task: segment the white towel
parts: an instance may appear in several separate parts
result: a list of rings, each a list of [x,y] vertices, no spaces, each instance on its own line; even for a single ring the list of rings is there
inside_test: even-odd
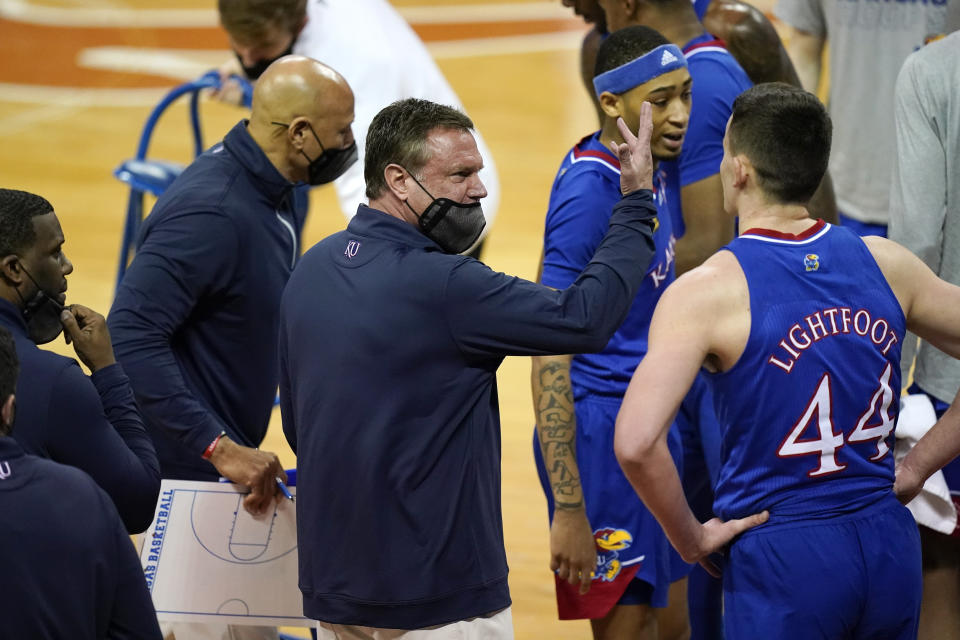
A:
[[[925,483],[920,493],[907,506],[918,523],[944,534],[953,534],[957,521],[957,513],[943,474],[939,469]],[[896,427],[895,459],[899,463],[912,447],[927,433],[937,420],[931,399],[926,394],[915,394],[901,397],[899,417]]]

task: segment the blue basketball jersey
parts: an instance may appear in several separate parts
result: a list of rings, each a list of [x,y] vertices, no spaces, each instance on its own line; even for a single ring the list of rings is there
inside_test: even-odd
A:
[[[567,153],[559,169],[552,188],[545,226],[542,284],[563,290],[572,284],[589,262],[607,230],[613,206],[620,198],[620,165],[609,149],[600,143],[598,132],[584,138]],[[623,397],[634,370],[647,350],[647,336],[652,313],[661,294],[675,278],[674,263],[675,238],[672,230],[673,208],[679,208],[679,185],[676,175],[657,168],[654,177],[654,189],[659,225],[653,234],[656,252],[625,321],[600,353],[575,355],[571,367],[571,378],[578,392]]]
[[[744,91],[753,85],[746,73],[726,48],[723,42],[711,34],[705,33],[685,43],[683,48],[692,82],[692,102],[689,123],[678,162],[681,186],[687,186],[718,173],[723,154],[722,142],[734,100]]]
[[[894,476],[894,426],[899,406],[901,342],[905,331],[905,315],[873,257],[861,239],[848,230],[819,221],[799,236],[751,228],[727,246],[742,267],[749,289],[751,327],[745,350],[735,365],[725,372],[708,376],[722,433],[721,466],[714,507],[718,516],[727,520],[769,509],[772,522],[833,516],[853,511],[891,492]]]

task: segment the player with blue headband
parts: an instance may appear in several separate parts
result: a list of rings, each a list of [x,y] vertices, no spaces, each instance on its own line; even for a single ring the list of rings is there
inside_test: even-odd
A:
[[[645,638],[659,624],[661,638],[684,636],[687,616],[682,580],[690,570],[670,547],[658,523],[635,494],[613,454],[615,417],[633,372],[645,354],[649,321],[661,294],[674,279],[674,234],[672,221],[680,216],[679,178],[673,160],[679,156],[687,128],[691,104],[691,82],[683,53],[652,28],[637,26],[613,32],[599,48],[593,82],[603,116],[602,129],[583,138],[566,154],[553,185],[546,219],[541,282],[558,290],[567,288],[590,259],[608,227],[612,205],[619,200],[619,163],[609,144],[623,142],[620,126],[637,132],[643,102],[650,103],[652,114],[651,153],[655,162],[654,189],[659,225],[654,234],[655,254],[624,323],[601,353],[533,358],[532,381],[538,440],[535,446],[538,469],[551,516],[551,567],[554,571],[560,619],[590,618],[595,638]],[[679,434],[674,442],[679,459]]]

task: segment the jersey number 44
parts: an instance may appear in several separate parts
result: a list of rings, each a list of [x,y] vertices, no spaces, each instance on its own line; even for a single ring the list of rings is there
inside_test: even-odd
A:
[[[838,461],[837,452],[845,443],[843,432],[836,432],[832,408],[831,378],[829,373],[823,373],[816,390],[802,414],[782,443],[777,452],[780,457],[792,457],[810,455],[819,455],[819,465],[809,471],[807,476],[814,477],[840,472],[848,466]],[[888,362],[879,380],[879,385],[866,408],[859,418],[856,427],[846,438],[846,442],[864,442],[877,439],[876,454],[871,457],[870,461],[880,461],[890,451],[886,440],[895,426],[895,418],[889,414],[894,395],[889,383],[893,366]],[[808,439],[800,439],[812,421],[816,421],[819,437]]]

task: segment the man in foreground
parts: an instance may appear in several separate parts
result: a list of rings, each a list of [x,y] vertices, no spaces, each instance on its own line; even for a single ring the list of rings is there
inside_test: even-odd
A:
[[[941,280],[904,248],[879,237],[861,239],[846,229],[809,219],[806,207],[828,164],[831,133],[830,117],[815,96],[779,83],[749,89],[736,101],[724,141],[725,154],[721,170],[726,210],[740,218],[740,237],[697,269],[678,279],[662,298],[651,325],[649,351],[634,375],[618,420],[615,447],[623,469],[684,559],[713,565],[708,556],[748,529],[728,550],[723,574],[726,638],[913,638],[916,634],[921,590],[919,537],[912,517],[894,496],[893,432],[900,388],[900,345],[907,327],[954,357],[960,355],[960,289]],[[665,439],[666,429],[699,369],[706,368],[721,423],[722,458],[714,508],[719,517],[700,525],[687,506]]]
[[[473,258],[456,255],[478,238],[484,223],[480,202],[487,192],[478,175],[484,164],[472,134],[473,122],[458,110],[412,98],[393,104],[376,115],[368,134],[365,175],[370,206],[361,206],[347,229],[320,242],[302,258],[283,295],[280,333],[281,365],[280,391],[284,430],[298,457],[298,525],[300,577],[305,616],[318,620],[321,638],[369,637],[386,629],[414,630],[441,639],[462,632],[493,638],[513,638],[500,505],[500,440],[496,372],[505,356],[600,350],[624,318],[653,254],[652,162],[649,149],[651,126],[649,104],[641,110],[639,140],[620,123],[626,144],[617,146],[623,198],[615,207],[606,237],[575,284],[562,292],[493,271]]]

